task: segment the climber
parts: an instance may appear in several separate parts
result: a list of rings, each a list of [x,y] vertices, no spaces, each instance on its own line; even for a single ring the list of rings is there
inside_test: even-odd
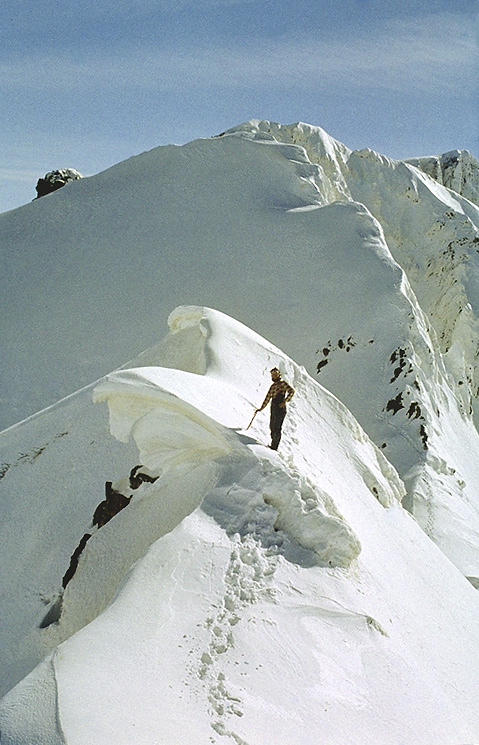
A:
[[[264,400],[260,408],[256,410],[254,416],[265,408],[271,400],[270,424],[271,440],[270,448],[277,451],[281,436],[282,425],[286,414],[286,403],[291,400],[295,392],[294,390],[286,381],[282,380],[280,370],[275,367],[270,372],[273,383],[270,387]]]

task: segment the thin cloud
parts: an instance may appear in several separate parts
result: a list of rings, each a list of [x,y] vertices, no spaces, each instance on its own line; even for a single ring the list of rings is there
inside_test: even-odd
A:
[[[64,3],[59,6],[49,0],[38,0],[24,8],[20,0],[3,0],[0,9],[0,18],[3,25],[2,31],[20,29],[34,31],[51,28],[51,24],[67,26],[87,21],[91,24],[106,20],[110,22],[121,20],[138,22],[152,17],[157,18],[159,14],[173,16],[189,11],[200,12],[218,8],[231,8],[238,5],[252,6],[258,0],[137,0],[133,3],[129,0],[105,0],[98,2],[87,0],[80,2]]]
[[[220,88],[308,87],[313,86],[319,90],[335,85],[383,89],[397,91],[412,87],[427,92],[437,88],[449,90],[461,84],[474,85],[477,73],[477,49],[475,29],[468,16],[449,13],[402,21],[391,21],[369,33],[326,40],[303,37],[287,38],[252,45],[244,44],[176,48],[163,50],[139,48],[119,53],[90,55],[82,62],[66,58],[38,57],[6,63],[0,66],[0,81],[3,88],[61,91],[104,89],[134,89],[162,91]]]
[[[0,168],[0,181],[6,181],[22,183],[32,183],[38,176],[37,171],[21,169],[16,169]]]

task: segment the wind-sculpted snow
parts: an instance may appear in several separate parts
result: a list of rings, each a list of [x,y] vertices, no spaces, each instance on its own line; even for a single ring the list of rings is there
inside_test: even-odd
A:
[[[186,462],[189,466],[225,456],[232,452],[233,446],[223,429],[200,410],[201,402],[209,409],[220,402],[233,397],[223,390],[220,384],[207,378],[161,368],[146,368],[113,374],[95,389],[95,401],[108,400],[112,435],[127,443],[132,435],[139,450],[139,458],[153,473],[165,472]],[[172,391],[184,391],[182,399]],[[196,401],[196,408],[188,402],[188,398]],[[217,414],[226,413],[223,406]]]
[[[131,431],[137,441],[114,448],[97,406],[91,409],[89,388],[2,434],[2,545],[6,555],[15,557],[15,573],[23,578],[19,588],[12,580],[8,562],[4,563],[2,635],[5,652],[3,663],[4,686],[25,674],[42,651],[61,642],[100,613],[113,596],[125,572],[157,537],[170,530],[199,504],[217,477],[216,460],[245,447],[231,425],[245,426],[268,386],[268,367],[281,360],[295,385],[302,386],[295,367],[280,351],[237,322],[205,308],[178,308],[170,317],[172,331],[156,351],[156,361],[171,364],[179,361],[186,368],[202,367],[208,358],[209,376],[189,375],[177,370],[149,368],[124,371],[108,377],[97,388],[95,395],[110,401],[113,432],[124,442]],[[320,536],[328,527],[328,518],[322,521],[316,542],[324,553],[322,561],[347,564],[359,550],[344,524],[345,542]],[[105,480],[111,480],[114,489],[133,501],[101,529],[92,526],[93,513],[104,497]],[[384,500],[401,498],[400,486],[391,491],[395,476],[385,460],[378,470],[373,458],[372,468],[361,466],[374,495]],[[141,460],[155,477],[163,473],[165,478],[132,491],[127,474]],[[305,525],[329,515],[322,497],[315,503],[309,500]],[[78,557],[78,565],[63,592],[60,584],[84,535],[89,537]],[[358,435],[357,423],[339,406],[346,428]],[[302,503],[301,489],[287,487],[286,492]],[[281,492],[274,497],[284,503],[284,513],[292,506]],[[294,542],[302,531],[288,519]],[[128,540],[113,526],[128,525]],[[263,415],[263,422],[258,432],[264,442],[267,417]],[[305,439],[304,455],[312,448],[309,434]],[[33,559],[38,552],[45,553],[47,561]],[[32,585],[38,589],[34,595],[26,588]],[[314,405],[303,401],[299,407]],[[271,517],[270,531],[276,518]],[[207,413],[198,410],[199,403]]]
[[[230,130],[225,134],[236,135],[247,138],[251,138],[258,142],[275,143],[290,143],[292,147],[290,152],[292,160],[310,165],[309,179],[302,174],[303,180],[309,180],[314,186],[318,190],[314,197],[322,204],[327,204],[337,200],[349,199],[349,193],[345,173],[349,156],[351,152],[346,146],[335,140],[322,129],[302,123],[287,125],[266,121],[253,120]]]
[[[16,499],[0,501],[11,512],[0,522],[6,535],[24,505],[18,498],[25,490],[32,503],[15,538],[15,552],[3,555],[2,570],[10,577],[12,562],[22,564],[22,585],[3,583],[4,639],[11,649],[9,663],[2,671],[4,690],[8,692],[0,704],[1,742],[83,745],[87,742],[143,744],[152,738],[166,742],[223,742],[302,745],[309,741],[369,743],[379,729],[385,742],[447,743],[458,737],[472,742],[479,731],[475,693],[478,684],[479,656],[476,642],[477,594],[399,505],[405,490],[395,470],[343,405],[281,351],[238,322],[208,308],[191,306],[177,308],[170,316],[170,335],[127,369],[112,374],[47,411],[2,434],[10,464],[1,482]],[[244,430],[269,384],[268,370],[275,364],[295,389],[278,454],[267,448],[267,412],[259,412],[249,430]],[[106,475],[130,502],[99,529],[88,528]],[[59,585],[69,557],[85,529],[92,533],[64,592]],[[51,545],[48,566],[31,542],[45,503],[50,504],[43,539]],[[47,625],[41,593],[55,588],[61,600]],[[21,443],[28,444],[29,459],[12,458]],[[84,489],[86,468],[90,478],[90,488]],[[148,357],[150,367],[138,367]]]
[[[360,545],[353,532],[335,509],[331,498],[303,479],[295,468],[284,469],[278,464],[271,466],[269,475],[265,476],[266,462],[261,467],[263,475],[259,474],[256,460],[241,443],[244,438],[218,425],[247,418],[251,410],[232,387],[226,386],[219,377],[200,376],[169,369],[156,367],[131,370],[110,375],[95,390],[95,401],[108,401],[111,433],[122,441],[128,441],[131,435],[137,445],[141,462],[153,473],[167,474],[171,469],[191,469],[194,465],[220,459],[218,480],[227,482],[227,490],[223,487],[215,492],[216,507],[212,509],[212,499],[206,499],[207,507],[211,514],[221,513],[221,523],[229,512],[228,498],[238,469],[251,488],[234,487],[242,524],[248,524],[251,510],[255,511],[263,501],[275,507],[278,513],[276,520],[267,519],[266,533],[274,535],[274,529],[281,529],[302,548],[315,552],[326,566],[348,566],[360,552]],[[234,516],[233,524],[227,522],[222,526],[231,533],[240,532]],[[227,343],[222,345],[225,358],[230,359]],[[209,314],[205,309],[202,321],[207,324]],[[229,323],[219,320],[227,328]],[[195,308],[190,311],[194,318]]]

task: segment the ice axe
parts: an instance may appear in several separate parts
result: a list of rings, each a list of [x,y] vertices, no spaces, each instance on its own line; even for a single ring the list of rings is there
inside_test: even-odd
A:
[[[246,429],[246,430],[249,429],[253,422],[257,413],[258,413],[258,409],[257,411],[256,409],[251,420]]]

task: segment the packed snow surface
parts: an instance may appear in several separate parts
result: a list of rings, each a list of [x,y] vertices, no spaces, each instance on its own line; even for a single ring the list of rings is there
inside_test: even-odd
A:
[[[234,743],[241,745],[297,744],[470,745],[479,741],[477,612],[479,579],[479,403],[479,218],[476,159],[464,151],[400,162],[369,150],[351,151],[318,127],[253,120],[209,140],[157,148],[0,217],[4,271],[1,338],[4,381],[0,441],[1,665],[0,744],[7,745]],[[246,427],[267,392],[273,365],[295,389],[278,454],[268,448],[268,409]]]

